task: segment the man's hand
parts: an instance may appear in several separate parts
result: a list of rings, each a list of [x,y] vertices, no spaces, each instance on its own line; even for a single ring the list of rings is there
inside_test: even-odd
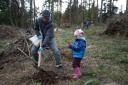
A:
[[[39,39],[42,39],[42,36],[41,35],[36,37]]]
[[[44,50],[44,48],[40,47],[38,51],[42,53]]]

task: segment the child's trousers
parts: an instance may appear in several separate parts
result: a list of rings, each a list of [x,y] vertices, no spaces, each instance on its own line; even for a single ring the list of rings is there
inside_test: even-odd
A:
[[[72,63],[72,67],[75,68],[80,67],[80,63],[82,59],[80,58],[74,58]]]

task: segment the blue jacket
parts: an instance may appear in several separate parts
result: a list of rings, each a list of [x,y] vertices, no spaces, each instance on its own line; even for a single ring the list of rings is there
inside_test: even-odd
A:
[[[84,56],[86,49],[86,41],[84,37],[83,38],[75,39],[74,43],[72,44],[70,48],[73,50],[73,56],[74,58],[78,58],[82,59]]]

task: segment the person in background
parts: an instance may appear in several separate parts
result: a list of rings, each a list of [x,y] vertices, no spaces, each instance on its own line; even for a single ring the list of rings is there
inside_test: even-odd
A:
[[[92,21],[88,20],[83,22],[84,26],[84,28],[85,26],[87,30],[92,24]]]

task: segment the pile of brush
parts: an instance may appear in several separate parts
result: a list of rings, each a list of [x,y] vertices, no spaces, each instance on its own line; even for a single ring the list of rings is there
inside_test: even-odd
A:
[[[128,37],[128,15],[124,15],[119,17],[118,17],[110,21],[109,22],[105,31],[104,32],[105,34],[112,35],[116,35]]]

